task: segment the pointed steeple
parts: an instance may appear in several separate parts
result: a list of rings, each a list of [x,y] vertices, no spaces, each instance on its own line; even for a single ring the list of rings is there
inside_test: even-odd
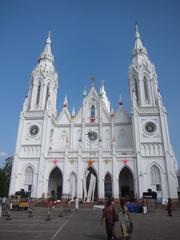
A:
[[[49,31],[47,41],[46,39],[45,47],[43,51],[40,56],[39,61],[43,59],[46,59],[51,61],[54,62],[54,57],[51,50],[51,31]]]
[[[157,91],[158,85],[157,80],[157,76],[156,72],[155,67],[151,61],[150,60],[146,49],[143,45],[141,39],[137,24],[136,23],[135,34],[135,44],[134,48],[132,52],[132,64],[130,65],[129,72],[129,79],[131,94],[132,104],[136,104],[139,106],[155,106],[157,102]],[[135,99],[134,97],[134,92],[136,97]]]
[[[135,44],[132,55],[133,55],[133,57],[138,54],[143,54],[141,53],[146,54],[147,54],[147,50],[146,49],[143,45],[141,39],[141,37],[139,31],[137,23],[135,26]]]

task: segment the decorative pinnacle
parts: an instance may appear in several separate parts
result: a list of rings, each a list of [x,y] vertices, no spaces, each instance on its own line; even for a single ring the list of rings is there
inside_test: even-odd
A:
[[[140,32],[139,34],[138,24],[136,22],[135,27],[135,38],[140,38]]]
[[[100,97],[102,97],[102,87],[100,87],[99,94]]]
[[[74,105],[72,111],[71,116],[74,117],[75,116],[75,112]]]
[[[122,97],[120,94],[119,101],[118,102],[119,106],[123,106],[123,102]]]
[[[65,96],[63,106],[66,107],[68,106],[68,103],[67,96]]]
[[[86,87],[83,92],[83,97],[86,97],[87,94]]]
[[[46,59],[50,60],[54,62],[54,57],[51,50],[51,31],[49,30],[47,39],[45,45],[44,49],[41,54],[39,60],[40,61],[42,59]]]
[[[51,44],[51,30],[49,28],[48,37],[46,41],[47,44]]]

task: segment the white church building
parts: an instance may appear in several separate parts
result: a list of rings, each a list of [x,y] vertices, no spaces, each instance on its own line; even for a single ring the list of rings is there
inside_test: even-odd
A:
[[[51,50],[51,37],[49,33],[45,46],[32,73],[29,85],[28,95],[25,99],[20,116],[18,132],[9,193],[10,195],[21,189],[28,190],[33,198],[49,197],[53,194],[61,199],[66,193],[71,197],[75,196],[86,201],[101,200],[110,194],[116,199],[120,197],[142,197],[143,193],[151,189],[166,198],[177,198],[177,164],[169,137],[167,115],[158,86],[158,82],[155,67],[150,60],[146,49],[142,43],[138,29],[136,25],[135,38],[135,43],[132,53],[132,61],[128,71],[131,106],[131,114],[124,109],[122,98],[119,99],[119,106],[116,112],[110,108],[110,103],[106,94],[104,84],[97,90],[93,82],[88,92],[84,91],[82,105],[77,113],[69,111],[67,97],[65,97],[62,110],[57,112],[56,105],[58,86],[58,77],[54,63],[54,57]]]

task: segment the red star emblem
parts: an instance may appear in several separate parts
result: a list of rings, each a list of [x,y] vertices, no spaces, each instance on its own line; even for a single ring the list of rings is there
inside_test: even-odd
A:
[[[93,166],[94,161],[90,159],[89,161],[88,159],[88,164],[89,168],[91,166]]]
[[[125,164],[127,164],[129,160],[128,159],[124,159],[123,162]]]
[[[54,165],[55,164],[56,164],[60,162],[60,161],[56,159],[52,161]]]

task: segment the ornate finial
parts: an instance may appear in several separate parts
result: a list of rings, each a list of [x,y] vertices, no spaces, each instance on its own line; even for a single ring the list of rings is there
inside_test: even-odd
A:
[[[135,38],[140,38],[140,35],[137,22],[136,21],[135,28]]]
[[[48,37],[46,43],[51,44],[51,29],[49,27]]]
[[[95,84],[96,76],[92,76],[91,79],[91,87],[95,86]]]

